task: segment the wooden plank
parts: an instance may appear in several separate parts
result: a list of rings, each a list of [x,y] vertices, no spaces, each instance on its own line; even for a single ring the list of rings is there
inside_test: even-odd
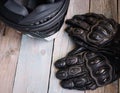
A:
[[[16,31],[8,27],[6,28],[6,32],[5,36],[3,36],[3,32],[4,31],[0,32],[0,93],[12,93],[13,83],[14,83],[14,79],[16,68],[18,58],[20,46],[21,39],[21,35],[17,33],[16,32]],[[0,29],[0,31],[3,30],[3,26],[5,25],[1,24]]]
[[[2,22],[0,20],[0,43],[1,45],[2,38],[4,34],[6,29],[6,25]]]
[[[16,75],[15,82],[13,90],[13,93],[47,93],[48,85],[49,74],[51,62],[51,58],[53,45],[53,41],[49,42],[45,41],[46,40],[37,39],[33,39],[26,36],[23,36],[22,41],[20,53],[18,64]]]
[[[118,0],[118,21],[120,25],[120,0]],[[119,85],[118,89],[119,87],[119,92],[117,93],[120,93],[120,78],[119,80],[119,81],[118,87]]]
[[[117,0],[91,0],[90,7],[90,12],[100,13],[103,14],[108,17],[113,18],[114,18],[116,21],[118,16],[117,15]]]
[[[67,33],[64,32],[64,30],[66,26],[65,25],[61,28],[60,35],[55,39],[54,46],[53,61],[52,63],[51,74],[49,88],[49,89],[48,93],[85,93],[82,91],[70,90],[66,90],[60,87],[62,86],[59,85],[59,81],[57,78],[56,80],[55,73],[57,70],[54,66],[54,62],[59,59],[65,56],[68,52],[74,48],[74,45],[70,38],[67,34]],[[89,11],[89,0],[70,0],[70,4],[68,13],[66,19],[68,19],[72,17],[73,15],[77,14],[81,14],[85,13]]]
[[[117,15],[117,0],[91,0],[90,7],[90,12],[93,12],[103,14],[108,17],[114,18],[116,21],[118,16]],[[107,86],[96,89],[98,90],[92,91],[88,91],[85,93],[118,93],[118,81],[115,82]]]

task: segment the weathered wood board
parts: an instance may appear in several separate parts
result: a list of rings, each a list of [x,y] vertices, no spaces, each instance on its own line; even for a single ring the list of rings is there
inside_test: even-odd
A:
[[[3,32],[1,33],[0,34],[0,93],[12,93],[13,86],[14,82],[15,75],[17,63],[18,58],[19,54],[20,47],[21,35],[17,33],[12,29],[8,27],[7,27],[5,32],[5,36],[3,36]],[[1,28],[2,31],[3,26],[3,24],[0,28]]]
[[[22,40],[20,53],[18,63],[16,74],[14,86],[13,91],[13,93],[47,93],[48,85],[49,75],[51,62],[52,52],[53,45],[53,41],[49,42],[47,42],[41,39],[32,39],[26,36],[23,36]]]
[[[74,45],[72,41],[68,35],[67,32],[66,34],[64,30],[66,26],[65,24],[61,29],[61,33],[60,36],[57,37],[54,43],[54,46],[53,59],[51,71],[50,83],[49,92],[47,93],[84,93],[84,91],[79,92],[81,91],[71,90],[66,90],[60,87],[62,86],[59,85],[59,81],[56,79],[55,75],[55,71],[56,73],[57,69],[55,69],[54,64],[55,61],[63,57],[74,48]],[[71,0],[67,16],[66,15],[66,19],[68,19],[72,17],[73,15],[77,14],[81,14],[89,12],[89,0]]]

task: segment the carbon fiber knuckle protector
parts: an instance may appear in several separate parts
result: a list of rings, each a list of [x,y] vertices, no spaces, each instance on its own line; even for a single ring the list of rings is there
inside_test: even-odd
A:
[[[65,16],[67,12],[69,4],[69,0],[0,0],[0,18],[3,22],[12,27],[18,30],[23,33],[33,37],[45,38],[53,35],[58,32],[62,25],[64,21]]]
[[[119,79],[120,75],[120,36],[119,29],[120,25],[112,19],[108,18],[107,19],[104,15],[92,13],[86,13],[88,14],[80,15],[75,15],[72,19],[68,19],[66,22],[67,26],[68,25],[66,29],[65,29],[70,36],[77,45],[77,48],[76,48],[72,51],[65,57],[59,60],[55,63],[55,67],[59,69],[56,74],[56,77],[61,80],[61,83],[60,83],[63,88],[71,89],[84,90],[93,90],[99,87],[101,87],[109,84],[113,82],[118,79]]]

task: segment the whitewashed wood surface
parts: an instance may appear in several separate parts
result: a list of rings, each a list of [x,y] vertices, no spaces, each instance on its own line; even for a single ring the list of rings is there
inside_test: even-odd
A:
[[[66,26],[65,23],[62,27],[59,34],[56,39],[49,42],[46,41],[41,39],[33,39],[23,35],[16,33],[17,32],[9,27],[6,27],[5,32],[5,36],[3,36],[3,31],[1,31],[3,27],[3,24],[0,24],[0,75],[0,93],[119,93],[120,90],[119,85],[119,81],[117,81],[107,86],[98,89],[94,91],[87,91],[67,90],[62,88],[59,84],[59,80],[56,79],[55,74],[57,70],[54,66],[55,61],[63,57],[70,51],[74,48],[74,44],[71,39],[68,35],[64,30]],[[120,8],[119,10],[120,4],[120,0],[70,0],[70,4],[68,12],[66,18],[67,19],[71,18],[73,15],[78,14],[83,14],[89,12],[101,13],[107,16],[107,17],[111,17],[115,19],[115,20],[119,22],[120,18]]]

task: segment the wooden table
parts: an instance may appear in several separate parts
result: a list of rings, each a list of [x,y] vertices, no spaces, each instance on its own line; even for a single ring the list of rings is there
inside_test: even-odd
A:
[[[0,35],[0,93],[119,93],[120,88],[119,87],[119,81],[117,81],[112,84],[105,87],[100,88],[94,91],[82,91],[70,90],[66,90],[60,87],[59,82],[55,77],[55,74],[56,70],[54,66],[54,62],[59,59],[63,57],[70,51],[74,48],[74,44],[65,31],[64,32],[65,25],[61,28],[59,36],[54,40],[49,42],[46,41],[41,39],[33,39],[23,35],[17,33],[16,31],[9,27],[6,27],[5,31],[5,35],[3,35],[2,30],[3,26],[1,23],[0,26],[1,30]],[[111,17],[118,21],[120,20],[120,0],[71,0],[68,13],[66,17],[66,19],[71,18],[73,15],[78,14],[82,14],[88,12],[102,13],[108,17]]]

